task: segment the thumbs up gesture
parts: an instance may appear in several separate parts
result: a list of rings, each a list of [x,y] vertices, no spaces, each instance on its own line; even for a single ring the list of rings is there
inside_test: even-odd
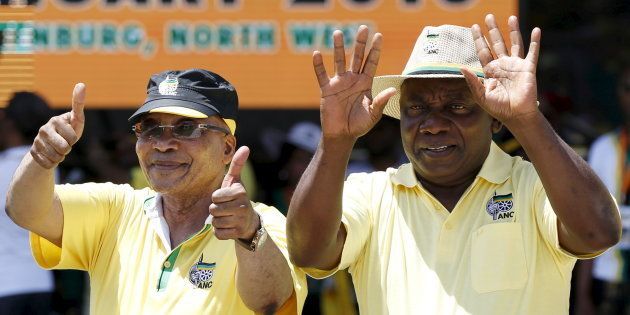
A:
[[[240,180],[240,174],[247,160],[250,151],[248,147],[244,146],[236,150],[229,168],[223,180],[221,188],[216,190],[212,195],[212,203],[209,207],[209,213],[213,216],[212,223],[215,229],[215,234],[217,238],[222,240],[231,239],[241,239],[247,241],[251,241],[260,227],[260,218],[253,208],[243,185]]]
[[[34,141],[30,151],[32,157],[43,168],[50,169],[55,167],[64,160],[66,155],[70,152],[72,147],[80,138],[83,132],[85,120],[84,115],[85,91],[85,84],[79,83],[74,86],[72,101],[72,110],[61,115],[51,118],[45,125],[41,127]]]

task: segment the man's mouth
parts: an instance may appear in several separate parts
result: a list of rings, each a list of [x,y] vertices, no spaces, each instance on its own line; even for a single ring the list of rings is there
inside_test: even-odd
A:
[[[450,147],[446,145],[442,145],[444,146],[439,146],[429,147],[425,148],[426,150],[434,152],[441,152],[446,150]]]
[[[455,145],[431,145],[423,148],[425,150],[431,151],[434,152],[440,152],[445,151],[451,148],[455,147]]]
[[[422,148],[422,152],[423,152],[429,156],[436,157],[441,157],[445,156],[449,154],[454,150],[456,146],[454,145],[431,145]]]
[[[175,162],[171,161],[156,161],[151,164],[155,169],[162,170],[172,170],[185,165],[184,163]]]

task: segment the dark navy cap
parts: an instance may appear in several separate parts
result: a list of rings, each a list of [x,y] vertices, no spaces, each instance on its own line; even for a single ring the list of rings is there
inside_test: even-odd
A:
[[[147,96],[144,103],[128,120],[133,124],[143,115],[149,113],[165,113],[194,118],[206,118],[210,116],[217,115],[225,121],[233,135],[235,131],[238,106],[238,98],[235,88],[227,80],[215,73],[201,69],[190,69],[181,71],[175,71],[171,70],[152,75],[148,83]]]

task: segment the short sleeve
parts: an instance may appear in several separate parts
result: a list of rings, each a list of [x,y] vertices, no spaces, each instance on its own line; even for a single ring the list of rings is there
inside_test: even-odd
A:
[[[128,185],[101,184],[89,183],[78,185],[55,185],[55,192],[61,202],[63,210],[63,225],[62,244],[60,248],[37,234],[30,232],[31,249],[36,262],[44,269],[67,269],[90,270],[97,255],[104,233],[109,225],[120,216],[125,202],[125,197],[134,190]]]
[[[546,244],[555,254],[554,256],[558,259],[568,258],[589,259],[601,255],[604,251],[592,254],[578,255],[572,253],[564,249],[559,243],[558,228],[558,219],[553,209],[540,180],[538,178],[534,184],[533,197],[534,213],[539,230]]]
[[[311,276],[318,279],[324,278],[333,275],[336,271],[346,269],[356,262],[362,253],[370,233],[372,224],[369,211],[370,207],[371,193],[370,194],[372,178],[367,173],[356,173],[349,176],[344,185],[343,200],[342,222],[347,232],[339,265],[335,268],[331,270],[320,270],[312,268],[303,268]]]
[[[286,230],[286,219],[276,208],[260,203],[255,203],[254,206],[255,211],[261,216],[263,225],[268,234],[268,235],[282,253],[291,271],[295,293],[290,299],[296,299],[297,309],[301,310],[305,301],[307,293],[307,288],[306,277],[304,273],[301,269],[295,267],[290,261],[287,245]],[[291,300],[286,303],[292,302]]]

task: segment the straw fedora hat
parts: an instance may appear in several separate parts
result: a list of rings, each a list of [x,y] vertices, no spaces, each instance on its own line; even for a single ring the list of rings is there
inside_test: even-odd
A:
[[[401,75],[388,75],[375,77],[372,86],[372,95],[376,95],[391,86],[397,89],[397,93],[389,99],[383,113],[394,118],[400,119],[400,109],[399,104],[401,83],[408,78],[464,78],[460,71],[463,66],[472,70],[479,78],[484,78],[483,70],[478,57],[470,28],[451,25],[442,25],[437,27],[431,26],[425,27],[417,40],[410,57]]]

